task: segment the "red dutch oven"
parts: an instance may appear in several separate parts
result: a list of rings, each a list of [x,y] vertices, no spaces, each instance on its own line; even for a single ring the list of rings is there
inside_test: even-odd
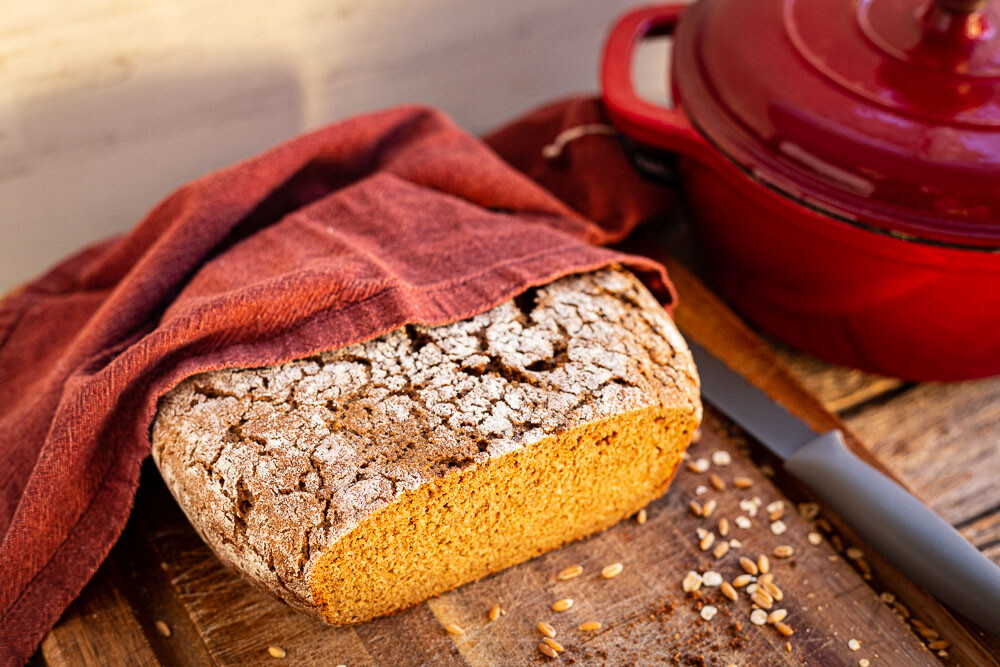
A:
[[[1000,374],[1000,21],[995,3],[913,0],[703,0],[693,5],[664,5],[639,9],[621,17],[606,43],[602,68],[603,97],[612,122],[642,153],[644,163],[674,155],[716,287],[746,316],[782,340],[825,359],[875,372],[915,380],[956,380]],[[671,85],[675,108],[663,108],[636,97],[629,70],[635,46],[645,35],[674,34]]]

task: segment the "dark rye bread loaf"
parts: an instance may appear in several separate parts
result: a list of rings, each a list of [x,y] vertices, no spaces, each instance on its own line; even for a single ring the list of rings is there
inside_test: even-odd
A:
[[[152,432],[153,456],[168,486],[195,527],[223,561],[292,605],[335,624],[354,623],[407,608],[422,600],[606,528],[644,506],[665,491],[701,418],[697,375],[688,349],[669,316],[633,275],[615,267],[556,280],[467,320],[439,327],[407,326],[376,339],[274,367],[210,372],[187,379],[162,399]]]

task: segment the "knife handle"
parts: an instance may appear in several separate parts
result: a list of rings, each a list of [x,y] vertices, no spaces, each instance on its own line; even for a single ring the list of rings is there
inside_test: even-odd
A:
[[[1000,568],[988,559],[950,525],[898,484],[854,455],[847,447],[839,430],[833,430],[819,436],[799,449],[785,461],[784,468],[814,491],[873,547],[902,572],[941,601],[991,633],[1000,636]]]

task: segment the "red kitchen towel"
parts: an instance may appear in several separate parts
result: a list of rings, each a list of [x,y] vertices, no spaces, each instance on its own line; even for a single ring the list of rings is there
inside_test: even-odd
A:
[[[360,116],[294,139],[259,156],[185,185],[158,205],[128,234],[77,253],[3,302],[0,316],[0,663],[22,663],[99,566],[123,528],[132,505],[158,397],[186,376],[213,369],[274,364],[375,337],[407,323],[442,324],[479,314],[531,286],[619,261],[631,267],[668,304],[674,296],[662,266],[597,246],[623,237],[638,221],[669,201],[664,192],[634,176],[615,137],[602,133],[603,114],[596,100],[574,100],[541,110],[491,137],[496,152],[433,110],[409,107]]]

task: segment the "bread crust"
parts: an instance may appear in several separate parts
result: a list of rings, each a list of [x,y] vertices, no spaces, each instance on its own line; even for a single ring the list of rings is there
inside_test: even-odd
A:
[[[200,534],[224,562],[302,611],[318,615],[308,578],[321,552],[378,510],[429,481],[531,446],[543,438],[612,416],[652,406],[678,407],[701,420],[698,380],[690,353],[670,317],[634,276],[616,267],[555,280],[470,319],[438,327],[409,325],[372,340],[273,367],[217,371],[190,377],[162,398],[152,431],[153,457],[171,491]]]

